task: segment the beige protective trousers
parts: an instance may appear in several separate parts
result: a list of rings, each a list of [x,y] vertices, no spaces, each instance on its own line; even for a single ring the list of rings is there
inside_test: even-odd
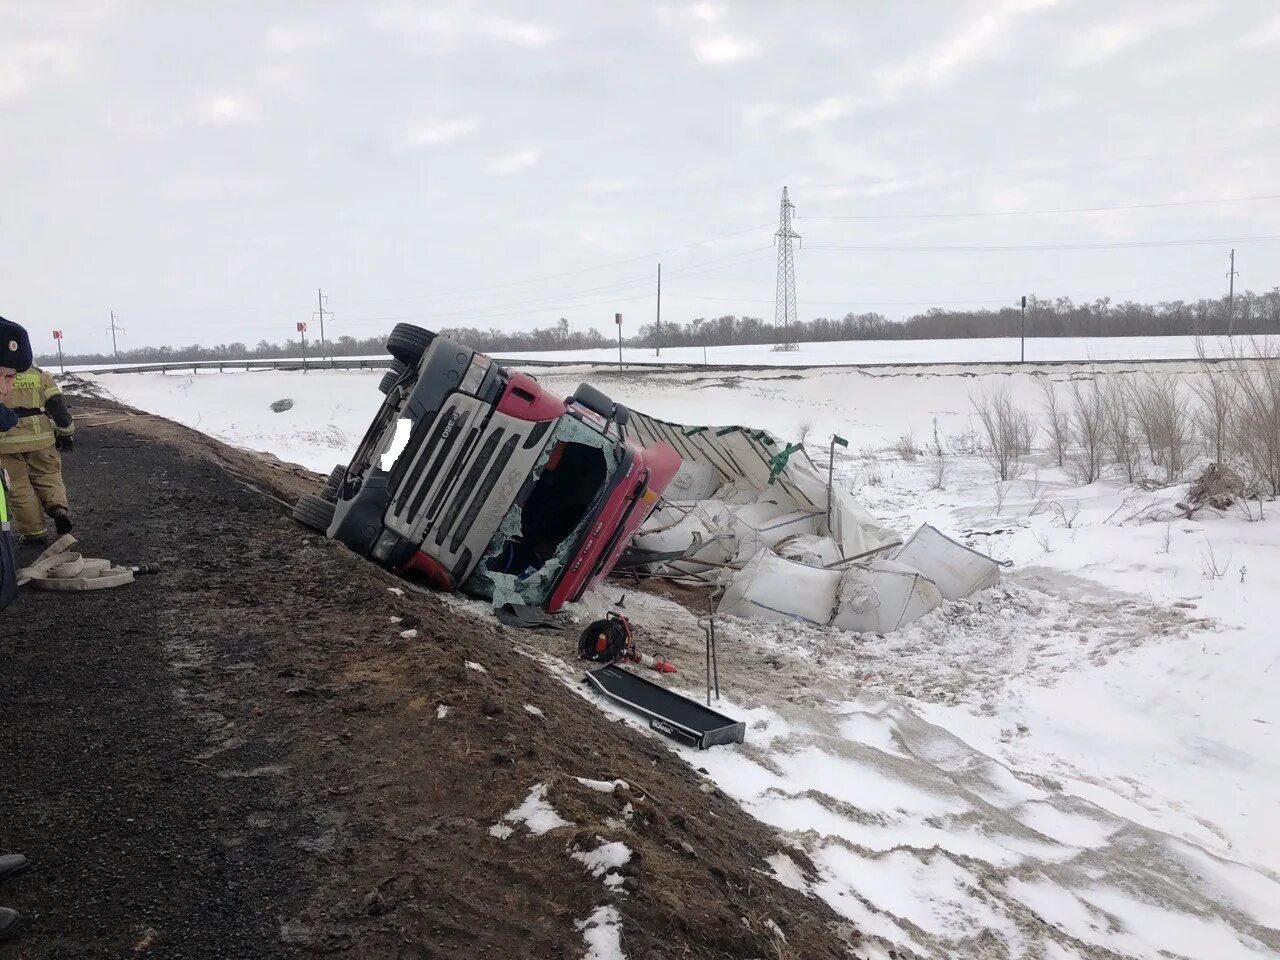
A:
[[[47,533],[46,511],[55,507],[68,507],[68,499],[62,476],[61,457],[54,445],[39,450],[0,455],[0,462],[10,479],[9,508],[19,535],[32,536]]]

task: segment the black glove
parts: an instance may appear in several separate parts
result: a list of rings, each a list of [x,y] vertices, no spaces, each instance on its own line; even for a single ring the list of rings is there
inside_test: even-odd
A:
[[[41,408],[19,407],[11,408],[13,413],[20,418],[25,418],[43,415],[45,411]]]
[[[74,436],[64,436],[60,435],[55,438],[55,447],[58,451],[69,452],[73,451],[74,447]]]

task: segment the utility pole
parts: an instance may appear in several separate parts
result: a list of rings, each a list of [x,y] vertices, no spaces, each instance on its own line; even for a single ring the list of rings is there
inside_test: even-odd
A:
[[[1233,336],[1234,314],[1234,279],[1238,274],[1235,269],[1234,262],[1235,252],[1233,247],[1230,252],[1230,268],[1227,274],[1229,281],[1228,329],[1228,336]]]
[[[657,271],[657,306],[656,319],[655,342],[655,356],[660,356],[661,326],[661,264],[659,261]]]
[[[108,329],[112,335],[113,349],[113,357],[118,362],[117,332],[121,333],[125,332],[124,328],[117,326],[117,318],[113,311],[110,312],[111,321]]]
[[[324,326],[324,316],[326,312],[332,317],[333,315],[332,311],[327,311],[323,305],[327,302],[327,298],[323,296],[319,287],[317,290],[318,313],[320,329],[320,348],[321,360],[325,359],[326,353]]]
[[[792,240],[801,238],[791,227],[795,206],[789,199],[788,190],[784,185],[781,199],[779,228],[775,235],[778,252],[775,301],[775,329],[780,325],[783,330],[783,341],[780,348],[785,351],[794,349],[789,332],[791,324],[797,321],[796,297]]]
[[[623,371],[622,315],[621,313],[615,313],[615,322],[617,326],[618,336],[618,345],[619,369],[620,375]]]
[[[1025,363],[1025,332],[1026,310],[1026,297],[1024,294],[1021,298],[1021,347],[1020,362]]]

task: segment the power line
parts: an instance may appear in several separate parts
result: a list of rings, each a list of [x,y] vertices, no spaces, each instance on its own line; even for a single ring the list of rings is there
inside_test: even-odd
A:
[[[1008,297],[997,298],[952,300],[886,301],[869,301],[852,299],[842,300],[804,300],[806,306],[923,306],[1002,304],[1013,305]],[[678,294],[667,292],[666,297],[678,299],[714,301],[733,304],[746,303],[774,303],[771,299]],[[1199,281],[1117,290],[1110,290],[1107,295],[1120,295],[1164,289],[1170,289],[1200,285]]]
[[[847,215],[825,215],[800,217],[796,219],[819,221],[862,221],[910,219],[987,218],[1071,214],[1131,210],[1275,200],[1280,199],[1280,194],[1225,198],[1159,202],[1123,205],[1012,211],[955,212]]]
[[[521,315],[541,311],[533,308],[555,308],[572,309],[609,303],[615,301],[624,302],[638,298],[632,297],[584,303],[569,302],[582,297],[612,292],[622,293],[639,288],[648,288],[652,278],[646,276],[565,293],[493,305],[487,308],[455,311],[443,310],[434,312],[370,317],[344,318],[340,323],[365,323],[439,319],[451,322],[480,320]],[[754,257],[772,248],[766,246],[715,258],[675,270],[667,270],[667,277],[689,278],[733,265],[724,261]],[[531,308],[513,312],[510,308]]]
[[[1267,242],[1280,240],[1280,235],[1264,235],[1258,236],[1159,241],[1122,241],[1118,242],[986,245],[810,245],[805,249],[871,252],[997,252],[1051,250],[1078,250],[1170,247],[1230,243]]]
[[[661,256],[670,256],[689,249],[771,227],[772,223],[765,223],[739,230],[714,236],[673,248],[639,256],[621,259],[567,271],[519,280],[443,293],[419,294],[369,300],[341,301],[346,305],[363,305],[425,299],[438,300],[485,292],[566,277],[622,265],[644,261],[652,261]]]

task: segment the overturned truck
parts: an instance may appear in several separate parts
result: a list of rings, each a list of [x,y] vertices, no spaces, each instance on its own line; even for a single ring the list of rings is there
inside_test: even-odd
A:
[[[391,570],[420,576],[439,590],[460,590],[502,606],[535,607],[554,613],[619,565],[720,587],[719,612],[756,618],[806,621],[849,631],[883,633],[901,628],[948,600],[962,599],[998,581],[997,563],[926,525],[904,542],[894,531],[877,523],[846,491],[829,488],[799,444],[783,445],[762,429],[679,425],[629,410],[585,383],[566,399],[549,394],[532,376],[509,370],[465,346],[412,325],[399,324],[387,342],[394,361],[379,386],[385,397],[350,463],[336,466],[321,495],[305,495],[294,507],[295,518]]]
[[[495,602],[557,610],[609,572],[680,466],[679,454],[665,441],[641,445],[628,435],[629,411],[585,383],[568,399],[550,395],[530,376],[506,369],[465,346],[412,325],[399,324],[386,344],[395,361],[379,386],[385,398],[349,464],[336,466],[320,496],[306,495],[294,507],[294,517],[371,560],[400,573],[417,573],[438,589],[463,591]]]

